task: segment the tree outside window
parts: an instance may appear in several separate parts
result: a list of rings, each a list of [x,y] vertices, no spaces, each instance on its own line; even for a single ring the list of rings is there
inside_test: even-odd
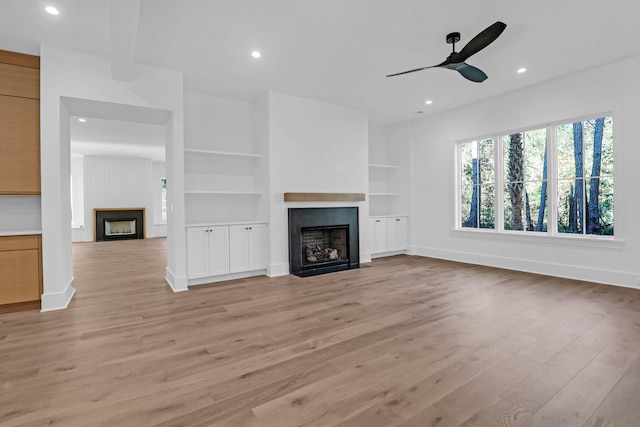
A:
[[[494,159],[494,142],[491,138],[467,142],[460,145],[461,170],[460,183],[460,207],[461,227],[468,228],[480,228],[493,229],[495,225],[495,219],[494,190],[495,186]]]
[[[558,125],[556,129],[557,148],[558,192],[558,233],[602,235],[614,235],[613,151],[613,126],[612,117],[602,117],[597,119]]]
[[[166,197],[167,193],[166,182],[166,178],[162,178],[161,181],[161,217],[162,221],[166,221],[167,219],[167,199]]]
[[[612,236],[614,232],[613,130],[613,120],[611,116],[607,116],[566,123],[559,122],[544,128],[520,131],[481,140],[466,141],[458,144],[459,195],[458,204],[459,228],[472,229],[496,229],[496,222],[501,230],[541,233]],[[499,164],[495,164],[496,151],[502,158]],[[496,218],[495,212],[499,206],[503,213]],[[501,142],[500,146],[494,148],[494,139]]]
[[[547,153],[546,128],[514,133],[503,137],[504,167],[504,230],[547,232]]]

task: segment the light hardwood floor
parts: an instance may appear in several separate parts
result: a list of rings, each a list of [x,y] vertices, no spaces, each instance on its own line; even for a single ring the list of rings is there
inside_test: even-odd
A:
[[[374,261],[370,267],[303,279],[292,276],[271,279],[262,277],[191,288],[190,292],[172,293],[164,281],[164,239],[74,244],[76,295],[67,310],[44,314],[37,311],[0,314],[0,425],[113,426],[252,426],[640,426],[640,291],[403,255]]]

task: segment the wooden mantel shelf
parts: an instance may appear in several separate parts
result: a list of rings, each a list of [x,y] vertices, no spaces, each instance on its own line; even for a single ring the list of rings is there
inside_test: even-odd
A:
[[[322,202],[345,201],[352,202],[365,201],[365,193],[310,193],[302,192],[298,193],[294,192],[284,192],[284,202]]]

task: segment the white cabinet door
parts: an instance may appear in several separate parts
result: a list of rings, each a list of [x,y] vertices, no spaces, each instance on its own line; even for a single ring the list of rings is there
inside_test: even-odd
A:
[[[393,218],[388,218],[388,251],[397,251],[406,250],[408,246],[407,231],[407,217],[397,217]]]
[[[254,224],[249,226],[248,235],[248,267],[249,271],[253,270],[264,269],[267,265],[266,224]]]
[[[188,278],[197,278],[209,276],[209,227],[189,227],[187,230],[187,272]]]
[[[209,253],[209,275],[211,276],[229,273],[229,226],[216,226],[214,227],[209,227],[208,237]]]
[[[377,249],[376,246],[376,220],[371,218],[369,219],[368,228],[368,239],[369,249],[370,253],[375,254]]]
[[[380,253],[388,251],[388,233],[387,218],[378,218],[374,219],[373,218],[375,231],[374,233],[375,241],[375,251],[372,253]]]
[[[247,234],[249,225],[234,225],[229,227],[229,269],[230,273],[248,271],[248,238]]]

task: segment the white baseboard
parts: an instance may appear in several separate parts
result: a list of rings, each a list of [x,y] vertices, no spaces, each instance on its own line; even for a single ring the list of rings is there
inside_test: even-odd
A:
[[[371,254],[371,259],[392,256],[396,255],[407,254],[407,250],[400,250],[396,251],[393,251]]]
[[[640,285],[638,282],[637,275],[632,273],[581,266],[574,266],[563,264],[537,261],[512,257],[501,257],[483,254],[423,247],[415,247],[410,251],[420,256],[474,264],[557,277],[584,281],[631,288],[640,289]]]
[[[191,286],[207,284],[239,279],[258,276],[262,276],[266,275],[266,269],[244,272],[226,274],[217,276],[213,276],[188,280],[188,286]]]
[[[289,263],[281,263],[279,264],[272,264],[268,266],[267,271],[267,276],[269,277],[273,277],[282,276],[290,274],[289,265]]]
[[[181,292],[188,291],[188,282],[186,276],[177,276],[173,273],[169,267],[167,267],[166,270],[165,280],[174,292]]]
[[[71,301],[74,295],[76,290],[72,285],[74,278],[72,277],[68,284],[63,292],[55,293],[43,293],[41,297],[41,312],[46,312],[66,309]]]

